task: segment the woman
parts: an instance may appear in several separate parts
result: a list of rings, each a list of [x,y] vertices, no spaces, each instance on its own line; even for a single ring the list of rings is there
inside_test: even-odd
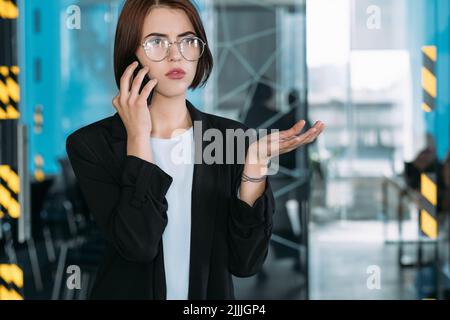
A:
[[[69,158],[90,211],[108,243],[108,248],[100,267],[90,295],[91,299],[235,299],[231,275],[246,277],[257,273],[266,258],[272,229],[272,215],[275,210],[274,200],[267,173],[269,160],[278,154],[285,153],[313,140],[323,129],[323,124],[317,123],[314,129],[297,136],[303,125],[301,121],[289,130],[274,135],[267,135],[250,143],[244,142],[245,157],[234,157],[236,138],[221,144],[215,140],[214,157],[222,155],[233,161],[212,162],[204,157],[211,154],[211,133],[225,136],[226,130],[243,130],[248,129],[239,122],[202,112],[186,100],[186,91],[205,84],[213,65],[204,29],[198,13],[190,1],[168,1],[130,0],[125,3],[117,25],[114,58],[115,74],[119,92],[113,100],[113,105],[117,111],[114,115],[78,129],[68,137],[66,147]],[[188,160],[196,160],[179,162],[173,152],[181,144]],[[146,75],[153,79],[140,89]],[[136,58],[144,68],[137,72]],[[147,97],[152,93],[150,105]],[[279,142],[277,149],[271,146]]]

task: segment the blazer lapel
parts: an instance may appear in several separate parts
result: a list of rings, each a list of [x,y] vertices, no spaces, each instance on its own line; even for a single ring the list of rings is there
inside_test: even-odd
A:
[[[191,233],[190,256],[189,286],[188,299],[206,299],[207,288],[210,266],[210,258],[212,247],[215,223],[215,217],[217,209],[217,192],[215,191],[220,180],[219,165],[208,165],[203,162],[203,153],[205,148],[209,142],[203,140],[204,133],[207,129],[211,128],[211,124],[206,114],[201,112],[186,99],[186,104],[194,126],[193,131],[194,135],[195,157],[192,187],[191,198]],[[112,147],[115,155],[114,162],[122,171],[127,152],[126,139],[126,129],[117,111],[113,116],[111,129],[113,138]],[[200,121],[196,125],[195,121]]]

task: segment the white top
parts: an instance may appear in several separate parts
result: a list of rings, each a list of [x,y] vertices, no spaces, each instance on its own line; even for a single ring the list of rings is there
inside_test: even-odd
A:
[[[194,151],[193,126],[189,129],[181,134],[178,133],[174,138],[166,139],[150,137],[151,144],[154,162],[164,171],[173,178],[172,182],[166,194],[168,205],[167,216],[168,214],[168,223],[162,235],[164,263],[166,279],[167,300],[188,300],[189,276],[190,252],[191,218],[191,197],[194,161]]]

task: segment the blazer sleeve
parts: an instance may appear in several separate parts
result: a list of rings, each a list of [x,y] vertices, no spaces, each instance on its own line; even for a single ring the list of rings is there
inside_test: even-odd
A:
[[[240,199],[238,195],[242,173],[244,168],[244,164],[238,164],[233,166],[232,186],[230,204],[230,211],[228,217],[228,257],[229,271],[234,275],[240,277],[248,277],[257,273],[261,268],[267,256],[273,227],[273,222],[272,217],[275,211],[275,202],[270,182],[270,177],[266,177],[266,183],[265,188],[261,196],[256,200],[252,206]]]
[[[168,222],[167,213],[168,204],[165,196],[172,182],[172,177],[155,164],[131,155],[127,155],[124,164],[120,184],[107,172],[94,153],[86,143],[81,134],[77,135],[73,133],[66,139],[66,150],[79,185],[88,206],[89,210],[102,233],[124,259],[134,262],[150,262],[156,257],[163,232]]]

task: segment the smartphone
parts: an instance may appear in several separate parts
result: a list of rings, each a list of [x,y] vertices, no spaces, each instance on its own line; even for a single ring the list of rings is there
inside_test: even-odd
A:
[[[143,78],[142,84],[139,90],[139,93],[140,95],[145,85],[151,80],[147,73]],[[138,66],[135,70],[133,74],[133,80],[137,75],[138,73],[143,67],[137,58],[136,56],[136,61],[138,61]],[[153,96],[154,90],[156,88],[153,88],[149,95],[149,96],[147,99],[147,105],[150,105]]]

